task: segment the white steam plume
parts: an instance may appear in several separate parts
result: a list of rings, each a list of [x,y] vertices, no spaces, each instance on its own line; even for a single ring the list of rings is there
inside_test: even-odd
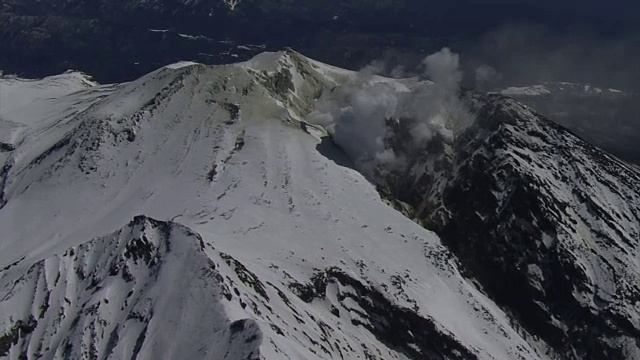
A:
[[[425,69],[425,74],[432,82],[424,81],[410,89],[393,82],[382,81],[373,78],[377,68],[381,69],[383,64],[375,62],[363,69],[354,82],[342,86],[318,100],[315,111],[311,114],[309,120],[325,127],[335,141],[347,154],[364,174],[371,178],[375,177],[376,169],[397,170],[405,168],[406,160],[403,154],[397,154],[384,143],[389,131],[387,122],[392,119],[396,121],[409,121],[411,137],[405,140],[411,148],[421,148],[436,135],[450,140],[452,131],[468,123],[471,118],[459,96],[462,74],[459,68],[459,56],[445,47],[439,52],[429,56],[423,62]]]

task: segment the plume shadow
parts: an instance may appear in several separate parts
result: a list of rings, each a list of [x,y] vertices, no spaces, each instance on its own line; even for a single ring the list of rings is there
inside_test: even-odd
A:
[[[337,145],[330,136],[324,136],[321,141],[316,147],[316,149],[319,153],[339,166],[351,169],[357,171],[353,162],[346,154],[344,150]]]

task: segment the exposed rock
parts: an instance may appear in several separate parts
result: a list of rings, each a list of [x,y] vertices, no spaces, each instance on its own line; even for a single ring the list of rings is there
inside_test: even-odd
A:
[[[450,147],[454,155],[444,157],[443,152],[428,148],[409,156],[413,161],[410,173],[394,174],[387,179],[390,193],[414,209],[414,216],[439,234],[469,272],[499,304],[506,306],[529,331],[548,342],[562,357],[571,359],[634,358],[640,356],[640,348],[636,340],[640,335],[640,323],[636,320],[640,309],[640,270],[637,259],[640,217],[640,173],[633,167],[584,142],[565,129],[512,100],[496,95],[473,95],[469,100],[477,117],[474,125],[458,135],[454,143],[447,144],[435,138],[429,146]],[[395,129],[401,143],[403,129]]]

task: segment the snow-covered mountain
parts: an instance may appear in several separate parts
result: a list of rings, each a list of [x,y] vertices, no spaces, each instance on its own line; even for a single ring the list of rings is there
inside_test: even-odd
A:
[[[0,358],[32,358],[393,359],[473,359],[633,358],[638,356],[638,236],[638,172],[511,100],[495,95],[468,94],[467,100],[474,112],[474,124],[444,141],[436,136],[425,149],[405,148],[401,124],[386,142],[412,162],[408,172],[379,169],[383,175],[374,186],[320,127],[307,121],[320,95],[357,78],[357,74],[313,61],[292,51],[262,54],[248,62],[223,66],[182,63],[167,66],[127,84],[99,85],[77,72],[37,81],[0,79],[2,139],[0,191]],[[416,80],[374,79],[408,89]],[[20,104],[3,100],[11,97],[23,99]]]

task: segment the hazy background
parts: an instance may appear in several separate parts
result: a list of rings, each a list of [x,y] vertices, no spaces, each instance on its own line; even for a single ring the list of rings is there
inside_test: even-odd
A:
[[[466,84],[475,84],[475,69],[482,65],[490,66],[503,76],[483,85],[498,85],[551,81],[590,82],[625,88],[637,88],[640,78],[637,61],[640,24],[636,19],[640,6],[629,1],[505,0],[339,0],[243,0],[232,12],[219,0],[0,0],[0,70],[30,76],[40,76],[73,68],[89,72],[102,82],[121,81],[137,77],[169,62],[187,59],[208,63],[223,63],[245,59],[264,50],[276,50],[289,46],[320,60],[357,70],[376,59],[383,59],[412,68],[428,55],[448,46],[460,55]]]
[[[182,60],[191,60],[207,64],[229,63],[245,60],[263,51],[291,47],[312,58],[349,69],[360,70],[375,61],[380,73],[390,76],[426,75],[425,58],[446,48],[459,57],[460,85],[485,91],[500,91],[508,87],[564,82],[579,83],[571,87],[551,85],[554,93],[543,96],[521,96],[517,98],[588,140],[628,160],[640,163],[640,90],[640,4],[626,0],[600,1],[534,0],[242,0],[233,12],[219,0],[0,0],[0,71],[25,77],[40,77],[74,69],[90,73],[101,83],[129,81],[166,64]],[[604,89],[619,89],[624,93],[585,93],[586,84]]]

